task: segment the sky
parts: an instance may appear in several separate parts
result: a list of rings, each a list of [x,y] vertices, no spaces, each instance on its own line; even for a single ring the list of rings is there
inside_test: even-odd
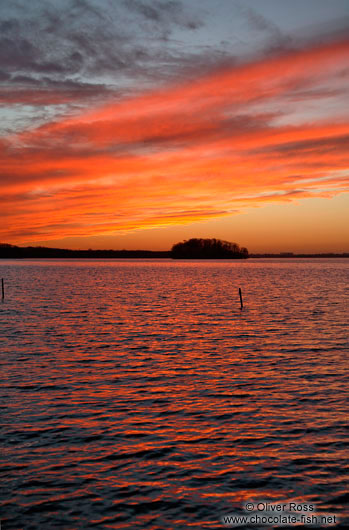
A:
[[[236,242],[254,252],[349,252],[349,88],[349,0],[49,0],[1,0],[0,11],[0,243],[72,248],[169,249],[176,242],[193,237],[214,237]]]

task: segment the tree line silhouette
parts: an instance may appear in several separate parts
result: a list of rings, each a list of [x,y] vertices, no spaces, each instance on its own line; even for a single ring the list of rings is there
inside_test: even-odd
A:
[[[249,256],[247,248],[243,247],[240,248],[238,244],[213,238],[209,239],[193,238],[173,245],[171,252],[171,257],[175,259],[247,259]]]
[[[76,250],[57,248],[41,247],[43,246],[33,247],[20,247],[13,245],[0,243],[0,259],[12,259],[61,258],[88,258],[93,259],[142,258],[170,258],[170,251],[133,250]]]
[[[0,259],[14,259],[61,258],[109,259],[124,258],[146,258],[150,259],[155,258],[192,259],[218,259],[245,258],[249,257],[256,258],[295,258],[304,257],[313,258],[317,257],[322,258],[349,258],[349,253],[318,253],[314,254],[285,252],[276,254],[271,253],[255,254],[249,254],[246,248],[241,248],[235,243],[231,243],[215,239],[195,239],[175,244],[170,251],[132,250],[76,250],[44,247],[40,246],[20,247],[6,243],[0,243]]]

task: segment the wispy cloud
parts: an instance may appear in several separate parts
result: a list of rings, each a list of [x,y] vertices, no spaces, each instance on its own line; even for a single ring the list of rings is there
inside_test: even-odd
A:
[[[269,51],[274,48],[279,49],[292,47],[293,43],[292,38],[287,34],[281,31],[281,29],[275,23],[268,19],[257,10],[250,7],[240,2],[236,2],[235,4],[249,25],[251,30],[254,31],[260,32],[266,36]]]
[[[333,97],[332,104],[347,91],[349,40],[339,40],[298,50],[285,50],[278,54],[241,64],[220,66],[203,75],[89,109],[72,116],[4,137],[0,143],[0,158],[2,173],[0,240],[16,241],[54,239],[62,237],[120,233],[142,228],[185,223],[232,214],[241,209],[277,201],[292,201],[302,197],[328,197],[347,189],[348,148],[349,120],[343,109],[329,118],[322,111],[323,102]],[[299,103],[305,108],[316,101],[316,111],[299,115]],[[335,91],[322,90],[330,74]],[[140,9],[143,4],[137,3],[131,8]],[[297,105],[291,104],[296,92]]]
[[[25,104],[38,106],[54,104],[69,105],[85,104],[87,99],[97,101],[106,97],[108,90],[113,97],[117,93],[126,93],[144,87],[155,79],[166,79],[166,72],[170,72],[179,60],[178,53],[169,45],[163,46],[164,40],[169,41],[175,28],[189,32],[194,31],[202,25],[198,15],[178,0],[170,0],[114,2],[101,1],[96,3],[90,0],[65,0],[58,2],[34,0],[30,3],[19,0],[12,3],[4,3],[0,8],[0,84],[0,105]],[[133,86],[137,80],[139,87]]]

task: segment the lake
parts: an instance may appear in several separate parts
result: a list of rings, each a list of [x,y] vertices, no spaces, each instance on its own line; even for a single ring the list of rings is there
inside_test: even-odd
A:
[[[339,528],[348,524],[348,351],[347,304],[349,259],[299,259],[295,258],[218,261],[128,260],[56,260],[0,261],[0,277],[5,279],[5,298],[0,306],[2,390],[1,398],[3,459],[1,466],[3,488],[1,518],[3,529],[136,529],[171,530],[224,528],[223,515],[244,513],[245,502],[291,502],[316,506],[316,513],[336,515]],[[241,311],[238,288],[242,289],[244,307]]]

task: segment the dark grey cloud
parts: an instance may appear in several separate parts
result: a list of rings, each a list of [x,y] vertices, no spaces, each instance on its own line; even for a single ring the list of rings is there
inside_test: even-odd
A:
[[[25,80],[25,87],[23,84],[22,75],[12,81],[13,85],[9,87],[0,88],[0,105],[26,105],[37,106],[64,105],[85,104],[92,100],[97,100],[102,99],[105,103],[108,98],[113,98],[114,102],[120,96],[119,92],[103,85],[93,84],[76,83],[68,81],[64,82],[55,82],[51,80],[46,84],[42,81],[36,81],[32,79]],[[16,87],[17,82],[19,86]]]
[[[185,29],[192,30],[199,29],[204,23],[193,13],[189,13],[187,9],[184,8],[184,4],[177,0],[152,0],[151,2],[142,0],[125,0],[124,5],[129,9],[138,14],[142,15],[146,21],[151,23],[154,27],[158,29],[165,39],[170,35],[172,26],[175,25]]]
[[[245,4],[238,2],[236,4],[240,12],[244,17],[250,28],[253,32],[259,32],[266,35],[266,51],[269,52],[273,50],[277,50],[286,49],[293,46],[293,42],[290,36],[283,32],[281,30],[276,24],[268,19],[255,9],[253,9]]]
[[[201,50],[190,51],[179,45],[173,35],[177,31],[181,31],[181,35],[192,32],[203,25],[201,20],[186,2],[175,0],[135,0],[124,2],[120,0],[51,0],[1,0],[0,5],[0,107],[6,107],[6,115],[0,122],[0,134],[14,133],[28,127],[38,126],[45,121],[45,114],[50,121],[87,106],[97,105],[101,102],[131,96],[147,89],[203,71],[222,59],[216,50]],[[16,110],[15,117],[8,109],[14,105]]]
[[[7,81],[11,78],[11,75],[7,72],[3,70],[0,69],[0,82]]]
[[[48,77],[52,83],[78,82],[85,89],[90,81],[93,85],[118,85],[127,86],[127,81],[132,82],[136,79],[145,81],[155,73],[156,76],[162,64],[167,69],[177,62],[169,49],[165,49],[162,41],[169,38],[174,27],[192,30],[200,26],[201,22],[178,0],[168,0],[144,1],[133,0],[111,3],[106,1],[80,0],[65,0],[57,4],[49,1],[34,1],[29,3],[17,2],[0,7],[0,80],[12,81],[16,84],[48,86]]]
[[[269,146],[259,150],[255,150],[251,153],[265,153],[285,156],[286,152],[288,157],[295,156],[300,156],[301,152],[303,157],[309,155],[313,156],[317,153],[321,154],[333,152],[348,152],[349,148],[349,135],[339,135],[326,138],[315,138],[292,142],[286,142]]]

